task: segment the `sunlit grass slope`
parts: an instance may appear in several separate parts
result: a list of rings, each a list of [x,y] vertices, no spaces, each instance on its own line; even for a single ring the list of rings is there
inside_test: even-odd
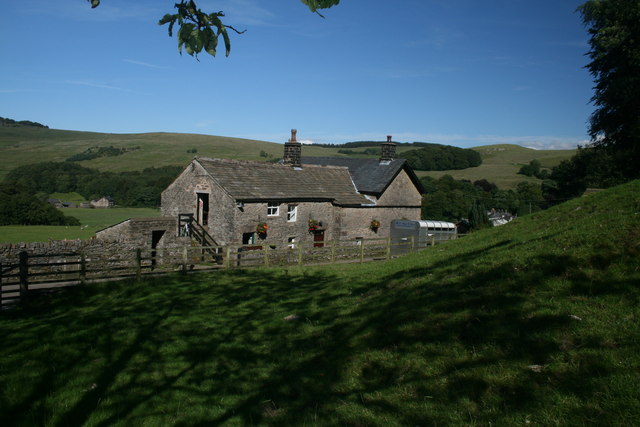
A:
[[[385,262],[319,268],[260,269],[179,276],[86,286],[39,298],[16,310],[0,313],[0,425],[219,425],[557,425],[633,425],[640,418],[640,259],[640,180],[527,216],[503,227],[487,230],[413,255]]]
[[[426,175],[437,178],[448,173],[456,179],[464,179],[472,181],[485,179],[498,185],[499,189],[515,189],[518,183],[523,181],[536,182],[542,182],[537,179],[518,174],[520,168],[535,159],[540,160],[542,168],[551,168],[557,165],[563,160],[568,159],[574,155],[577,150],[536,150],[512,144],[493,145],[476,147],[473,149],[481,153],[483,164],[477,167],[460,170],[418,172],[419,177]]]

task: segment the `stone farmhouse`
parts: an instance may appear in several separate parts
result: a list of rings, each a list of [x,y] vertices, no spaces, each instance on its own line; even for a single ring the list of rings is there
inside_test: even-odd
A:
[[[296,140],[296,131],[292,130],[291,139],[284,144],[284,159],[279,163],[272,163],[195,157],[179,176],[161,195],[161,219],[131,219],[96,233],[98,238],[134,240],[141,243],[148,242],[153,248],[180,243],[197,229],[199,234],[204,234],[209,245],[235,245],[283,247],[312,242],[317,246],[322,246],[324,241],[339,240],[354,240],[389,236],[391,221],[395,219],[420,220],[423,188],[405,159],[395,159],[395,146],[390,137],[382,145],[380,159],[312,157],[302,157],[302,144]],[[134,229],[136,236],[128,236]]]
[[[296,131],[292,130],[291,139],[285,143],[283,161],[279,164],[221,159],[195,158],[177,179],[162,193],[162,216],[175,218],[182,214],[192,214],[219,245],[236,244],[265,244],[280,247],[285,244],[295,246],[297,242],[313,241],[320,246],[324,240],[349,240],[388,236],[391,219],[420,219],[422,187],[417,177],[404,159],[395,159],[395,145],[389,136],[387,143],[382,144],[381,159],[366,159],[314,157],[302,157],[302,144],[296,141]]]

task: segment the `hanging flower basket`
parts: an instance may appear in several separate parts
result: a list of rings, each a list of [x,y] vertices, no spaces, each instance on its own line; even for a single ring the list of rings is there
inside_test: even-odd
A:
[[[268,226],[267,224],[263,222],[264,223],[259,223],[256,228],[256,232],[257,232],[259,237],[263,239],[265,238],[267,234]]]
[[[309,233],[313,233],[317,231],[319,229],[320,225],[321,224],[317,221],[313,219],[310,219],[308,222],[308,229]]]
[[[380,221],[373,219],[370,224],[370,229],[375,232],[377,232],[381,225]]]

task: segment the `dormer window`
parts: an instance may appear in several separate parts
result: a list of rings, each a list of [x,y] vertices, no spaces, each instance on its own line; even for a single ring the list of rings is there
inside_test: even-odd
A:
[[[279,204],[277,203],[268,203],[267,206],[267,216],[279,216]]]

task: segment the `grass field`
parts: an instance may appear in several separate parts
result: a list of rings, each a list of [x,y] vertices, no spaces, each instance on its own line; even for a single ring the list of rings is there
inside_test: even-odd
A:
[[[590,195],[410,256],[369,264],[312,268],[264,269],[170,276],[148,280],[91,285],[37,298],[17,309],[0,313],[0,424],[5,425],[334,425],[496,425],[635,425],[640,417],[640,269],[640,180],[627,185]]]
[[[155,217],[160,215],[159,209],[145,208],[127,208],[93,209],[69,208],[61,210],[65,215],[75,217],[79,219],[81,226],[0,226],[0,243],[39,242],[54,240],[88,239],[95,235],[96,231],[130,218],[137,217]]]
[[[515,189],[518,183],[523,181],[540,183],[538,179],[517,174],[520,168],[535,159],[539,160],[543,168],[551,168],[559,164],[563,160],[567,159],[574,155],[576,150],[535,150],[515,145],[503,144],[478,147],[473,149],[480,152],[483,162],[481,166],[462,170],[417,172],[417,176],[429,176],[438,178],[447,173],[457,179],[464,179],[472,181],[484,179],[497,184],[500,189]]]

